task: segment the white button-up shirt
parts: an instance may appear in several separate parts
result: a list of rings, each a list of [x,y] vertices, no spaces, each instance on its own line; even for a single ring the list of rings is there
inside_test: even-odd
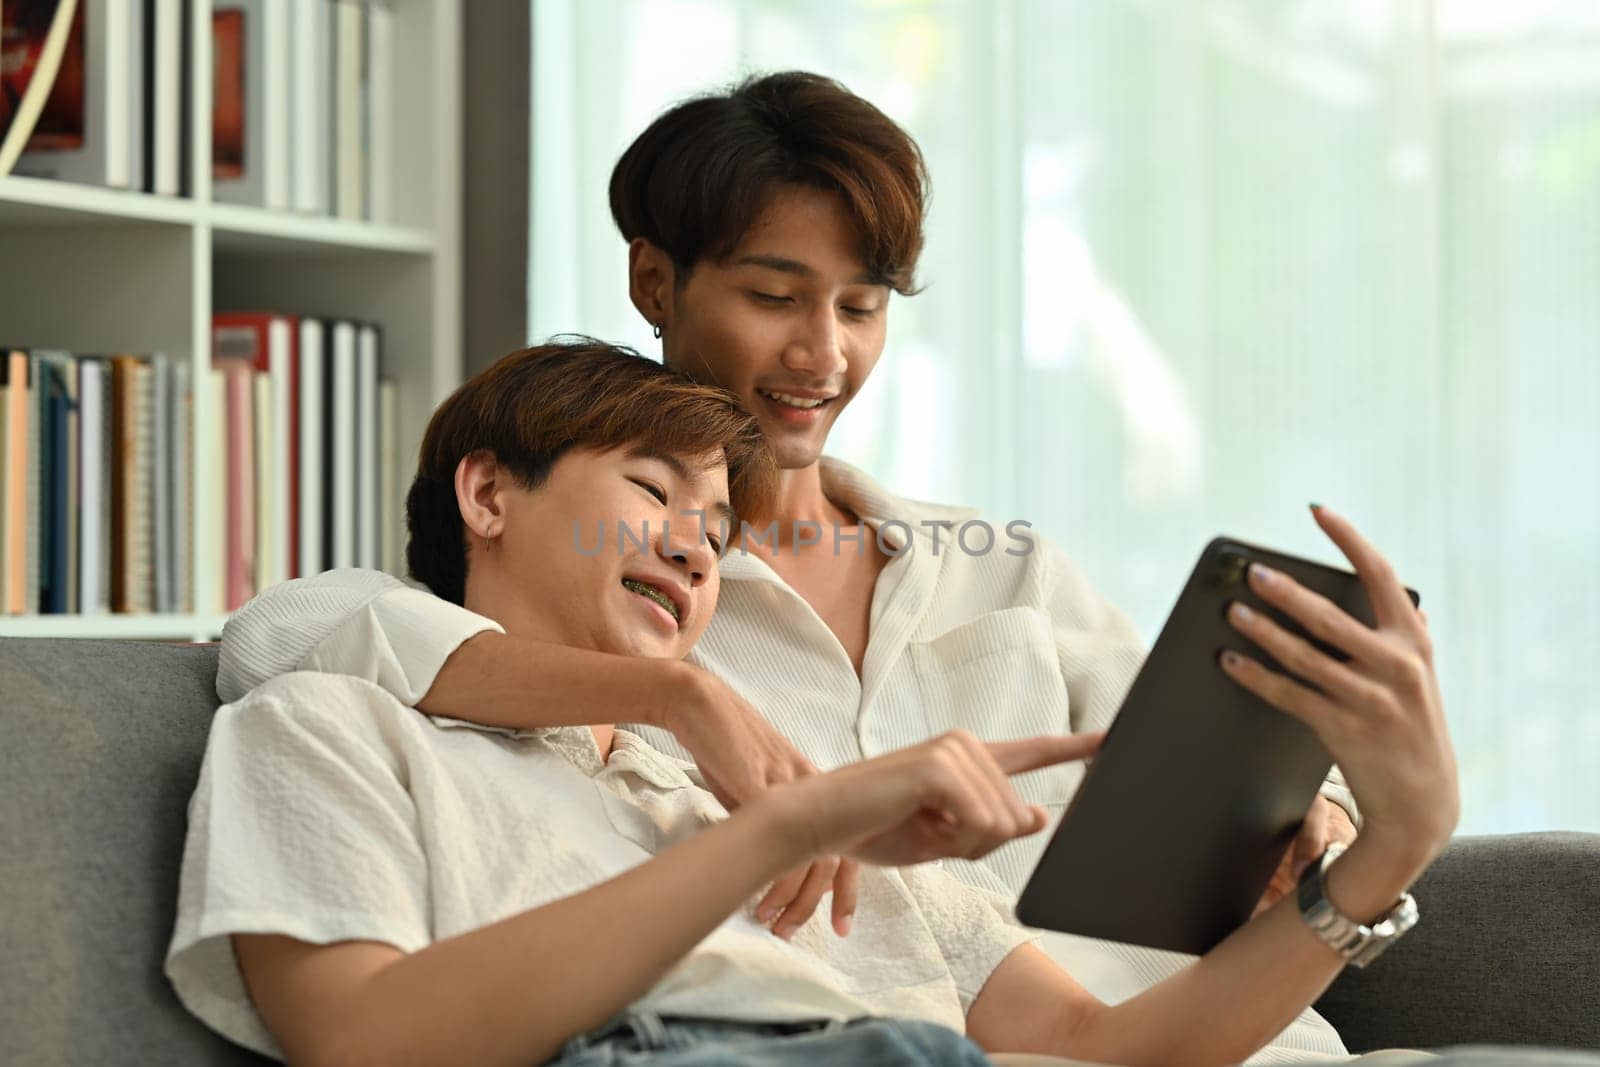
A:
[[[1060,549],[1028,528],[991,524],[992,545],[976,525],[959,541],[962,525],[982,521],[977,511],[898,498],[853,467],[824,457],[821,482],[829,499],[863,519],[892,555],[873,590],[868,641],[859,678],[843,646],[810,605],[759,557],[734,549],[722,560],[720,604],[689,660],[721,676],[816,765],[827,770],[962,727],[986,741],[1108,728],[1148,651],[1129,620],[1100,595]],[[230,619],[224,633],[217,691],[227,701],[276,674],[301,669],[350,674],[381,684],[407,704],[421,699],[451,651],[474,633],[500,628],[491,621],[374,572],[338,571],[269,588]],[[1180,970],[1192,956],[1053,933],[1042,943],[1088,990],[1113,1003]],[[1049,838],[1048,831],[1009,843],[978,862],[948,861],[944,868],[1009,911]],[[1331,1028],[1310,1010],[1252,1063],[1344,1052]],[[1033,771],[1014,780],[1020,796],[1058,816],[1083,778],[1081,763]],[[671,734],[654,726],[628,726],[664,753],[689,758]],[[1354,803],[1335,769],[1322,791],[1355,815]]]
[[[280,934],[318,945],[351,939],[382,942],[410,952],[596,887],[728,816],[719,802],[690,778],[691,768],[621,729],[604,764],[591,731],[581,726],[509,733],[417,713],[380,687],[351,677],[301,672],[279,676],[217,712],[191,806],[176,925],[166,970],[188,1008],[228,1038],[261,1052],[282,1057],[247,996],[230,944],[233,933]],[[671,1015],[781,1022],[872,1015],[922,1019],[964,1031],[966,1012],[994,969],[1017,946],[1037,936],[998,915],[987,899],[932,864],[901,869],[863,868],[855,929],[843,939],[814,916],[787,942],[753,919],[760,891],[707,935],[631,1007]]]

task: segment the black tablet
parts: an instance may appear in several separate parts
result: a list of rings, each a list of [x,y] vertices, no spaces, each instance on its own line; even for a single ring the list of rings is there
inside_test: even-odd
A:
[[[1241,600],[1342,662],[1350,657],[1317,640],[1281,611],[1265,604],[1246,584],[1246,566],[1256,560],[1291,576],[1370,626],[1375,622],[1363,585],[1352,573],[1221,536],[1208,543],[1017,904],[1018,919],[1029,926],[1202,955],[1248,919],[1332,766],[1330,756],[1310,729],[1244,688],[1223,672],[1216,658],[1224,647],[1247,653],[1275,672],[1282,666],[1233,628],[1224,615],[1230,601]]]

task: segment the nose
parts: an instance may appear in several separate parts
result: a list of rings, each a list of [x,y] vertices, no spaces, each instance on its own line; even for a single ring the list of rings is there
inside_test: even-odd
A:
[[[786,369],[810,378],[819,385],[843,375],[847,366],[837,314],[831,305],[819,304],[810,314],[806,315],[785,348],[782,361]]]
[[[657,551],[660,556],[680,569],[684,574],[691,588],[698,587],[705,582],[715,564],[715,553],[708,538],[704,536],[695,515],[686,515],[671,521],[669,527],[657,539]]]

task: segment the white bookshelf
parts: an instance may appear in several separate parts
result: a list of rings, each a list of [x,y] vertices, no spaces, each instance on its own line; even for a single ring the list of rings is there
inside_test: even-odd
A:
[[[384,334],[384,376],[398,382],[401,497],[428,413],[461,379],[460,265],[461,71],[462,0],[393,0],[394,46],[392,97],[396,130],[392,168],[395,222],[378,223],[268,211],[211,201],[211,86],[209,76],[192,78],[192,198],[174,198],[26,177],[0,177],[0,343],[92,353],[158,351],[190,362],[194,382],[207,380],[212,310],[269,310],[376,321]],[[225,616],[202,610],[178,615],[0,615],[0,638],[21,636],[209,640],[218,636]],[[217,417],[203,388],[194,393],[194,601],[201,610],[218,601],[223,561],[205,553],[211,542],[199,530],[224,504],[209,497],[213,465],[223,460],[197,444],[209,440]],[[209,74],[212,68],[210,2],[192,4],[193,71]],[[393,513],[382,520],[399,526],[404,517]]]

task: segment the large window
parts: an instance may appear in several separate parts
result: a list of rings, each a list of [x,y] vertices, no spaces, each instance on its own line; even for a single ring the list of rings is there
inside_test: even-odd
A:
[[[894,300],[886,358],[835,432],[832,449],[906,494],[980,505],[998,518],[1025,518],[1056,539],[1152,640],[1201,545],[1218,532],[1341,563],[1304,506],[1319,500],[1351,516],[1424,597],[1464,777],[1464,832],[1600,828],[1600,704],[1588,674],[1600,637],[1600,15],[1594,4],[1484,0],[998,0],[540,0],[535,6],[532,333],[582,330],[651,350],[648,332],[626,300],[624,248],[606,213],[605,180],[621,148],[666,104],[754,69],[806,68],[835,76],[906,125],[927,152],[935,189],[921,297]]]

